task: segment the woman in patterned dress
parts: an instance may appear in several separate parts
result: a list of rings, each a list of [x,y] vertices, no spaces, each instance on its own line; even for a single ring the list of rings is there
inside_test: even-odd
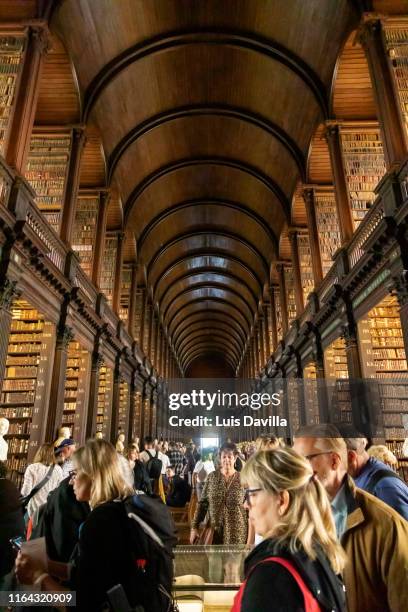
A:
[[[225,443],[220,450],[221,467],[209,474],[206,480],[200,501],[197,507],[192,524],[190,539],[191,545],[199,539],[198,526],[207,516],[210,525],[214,530],[212,544],[245,544],[247,537],[247,515],[243,505],[243,490],[241,486],[240,475],[234,468],[236,446],[231,443]]]

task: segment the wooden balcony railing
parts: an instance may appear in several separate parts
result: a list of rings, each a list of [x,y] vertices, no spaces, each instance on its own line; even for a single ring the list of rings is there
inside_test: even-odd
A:
[[[75,283],[88,298],[93,308],[95,309],[98,292],[84,271],[79,265],[76,269],[75,279]]]
[[[2,158],[0,156],[0,206],[7,207],[9,197],[14,178],[10,170]]]
[[[347,248],[350,270],[354,267],[365,253],[364,249],[364,245],[384,217],[384,207],[382,197],[377,197],[372,207],[366,215],[363,221],[354,234]]]
[[[67,247],[44,218],[35,203],[30,199],[27,201],[26,220],[27,224],[41,240],[45,246],[46,250],[45,255],[61,273],[64,273],[66,256],[67,256]]]

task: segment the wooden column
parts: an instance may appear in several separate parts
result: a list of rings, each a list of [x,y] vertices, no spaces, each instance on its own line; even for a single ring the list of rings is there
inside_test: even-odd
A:
[[[0,288],[0,381],[3,380],[8,351],[8,345],[12,319],[12,307],[13,301],[19,297],[20,293],[17,289],[17,282],[6,278],[5,280]]]
[[[155,327],[156,329],[154,306],[151,304],[149,304],[149,327],[148,346],[146,354],[150,361],[153,366],[153,350],[155,339]]]
[[[77,127],[73,129],[72,138],[71,150],[67,175],[64,203],[62,209],[60,236],[65,243],[70,246],[72,241],[72,235],[74,224],[79,185],[81,157],[85,142],[85,127]]]
[[[92,281],[95,286],[99,288],[101,270],[103,258],[106,231],[107,215],[107,211],[110,194],[107,192],[100,192],[100,201],[97,220],[97,225],[95,235],[94,253],[92,271]]]
[[[20,174],[24,174],[30,143],[32,129],[35,117],[42,72],[45,56],[49,48],[49,32],[47,26],[43,25],[29,27],[28,32],[24,61],[17,91],[13,115],[10,123],[8,142],[5,158],[8,164],[17,170]]]
[[[129,302],[128,327],[128,333],[134,338],[136,337],[135,328],[136,312],[137,290],[137,265],[134,263],[131,268],[131,282]]]
[[[305,204],[307,219],[311,257],[312,268],[315,288],[320,284],[323,278],[323,273],[318,233],[316,214],[316,204],[313,189],[308,188],[303,190],[303,197]]]
[[[304,309],[303,295],[301,274],[300,265],[298,245],[298,232],[295,230],[289,230],[289,237],[291,249],[292,265],[293,269],[294,287],[295,296],[296,312],[298,318],[301,315]]]
[[[364,48],[369,68],[376,106],[379,119],[386,163],[388,169],[394,164],[399,164],[404,160],[408,152],[406,136],[398,101],[396,97],[394,85],[384,40],[383,28],[380,20],[376,17],[368,16],[367,20],[359,28],[359,41]]]
[[[326,128],[326,136],[330,154],[332,170],[333,174],[336,200],[336,204],[340,229],[342,244],[343,245],[351,239],[353,232],[353,226],[350,201],[343,160],[340,138],[339,125],[328,122]]]
[[[123,232],[119,232],[117,238],[117,246],[115,268],[115,272],[112,303],[112,308],[115,314],[119,315],[122,283],[123,252],[124,249],[125,235]]]
[[[278,273],[279,287],[279,293],[281,310],[282,326],[282,332],[284,338],[288,330],[288,315],[287,300],[285,283],[284,270],[284,264],[277,264],[276,267]]]
[[[50,392],[49,407],[47,419],[46,436],[46,441],[55,440],[58,427],[61,427],[64,406],[65,390],[65,382],[69,343],[73,340],[74,336],[73,329],[65,324],[65,315],[62,315],[62,319],[57,329],[56,344],[52,374]]]
[[[276,310],[275,293],[274,288],[272,285],[270,288],[270,307],[271,311],[270,316],[271,330],[272,342],[271,353],[275,351],[277,347],[278,343],[277,324]]]
[[[266,362],[265,352],[264,337],[264,323],[263,316],[260,316],[258,320],[258,341],[260,353],[260,359],[261,367],[264,367]]]
[[[140,318],[139,333],[139,337],[138,339],[140,348],[143,352],[144,336],[145,323],[146,309],[146,299],[147,301],[146,293],[146,289],[141,287],[140,292],[140,301],[141,305]]]
[[[270,340],[269,329],[268,306],[266,303],[263,307],[263,312],[264,334],[264,339],[265,355],[265,359],[266,363],[270,358],[271,354]]]
[[[133,370],[132,375],[131,382],[129,390],[129,422],[127,440],[127,445],[130,445],[132,442],[135,426],[135,421],[136,413],[135,415],[136,393],[136,385],[135,378],[136,374]]]
[[[96,421],[98,405],[98,399],[99,379],[100,369],[104,362],[102,355],[98,351],[94,350],[92,354],[91,365],[91,371],[89,391],[89,398],[86,431],[86,438],[94,437],[96,432]],[[94,345],[98,345],[97,339]]]

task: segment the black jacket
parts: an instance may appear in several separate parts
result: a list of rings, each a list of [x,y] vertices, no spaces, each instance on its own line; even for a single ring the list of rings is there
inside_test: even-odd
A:
[[[251,568],[265,559],[272,556],[282,557],[291,561],[299,573],[312,594],[318,601],[323,612],[329,611],[342,612],[346,610],[345,597],[345,592],[341,581],[333,572],[324,554],[319,549],[317,558],[313,562],[302,550],[294,554],[271,538],[263,541],[252,551],[245,561],[245,577],[249,576],[244,592],[242,601],[241,612],[259,612],[271,609],[271,602],[273,602],[273,612],[304,612],[304,601],[302,593],[294,579],[285,568],[275,563],[267,563],[259,565],[251,573]]]
[[[73,491],[73,487],[69,484],[70,478],[66,477],[48,496],[45,506],[41,508],[38,523],[33,530],[32,539],[44,536],[46,540],[47,555],[54,561],[68,562],[78,541],[80,525],[85,521],[90,512],[90,508],[88,503],[77,501]]]
[[[142,491],[149,495],[153,494],[151,483],[145,464],[141,460],[136,460],[133,470],[134,478],[134,487],[136,491]]]
[[[13,567],[15,558],[15,554],[9,541],[12,538],[19,536],[24,536],[25,528],[22,508],[20,500],[20,494],[16,486],[11,480],[4,478],[0,478],[0,577],[6,575]]]
[[[191,495],[191,488],[187,481],[179,476],[175,476],[171,479],[170,484],[169,491],[166,498],[166,502],[168,506],[177,507],[184,507],[190,499]]]

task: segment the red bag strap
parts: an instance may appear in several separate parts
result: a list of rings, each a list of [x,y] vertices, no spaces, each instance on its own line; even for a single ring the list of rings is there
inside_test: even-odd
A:
[[[231,612],[241,612],[241,606],[245,588],[248,580],[254,569],[259,565],[270,562],[277,563],[284,567],[293,577],[301,591],[304,599],[305,612],[322,612],[319,604],[312,594],[297,570],[289,560],[279,557],[269,557],[264,559],[252,567],[245,581],[242,583],[240,588],[234,599],[234,603]]]

